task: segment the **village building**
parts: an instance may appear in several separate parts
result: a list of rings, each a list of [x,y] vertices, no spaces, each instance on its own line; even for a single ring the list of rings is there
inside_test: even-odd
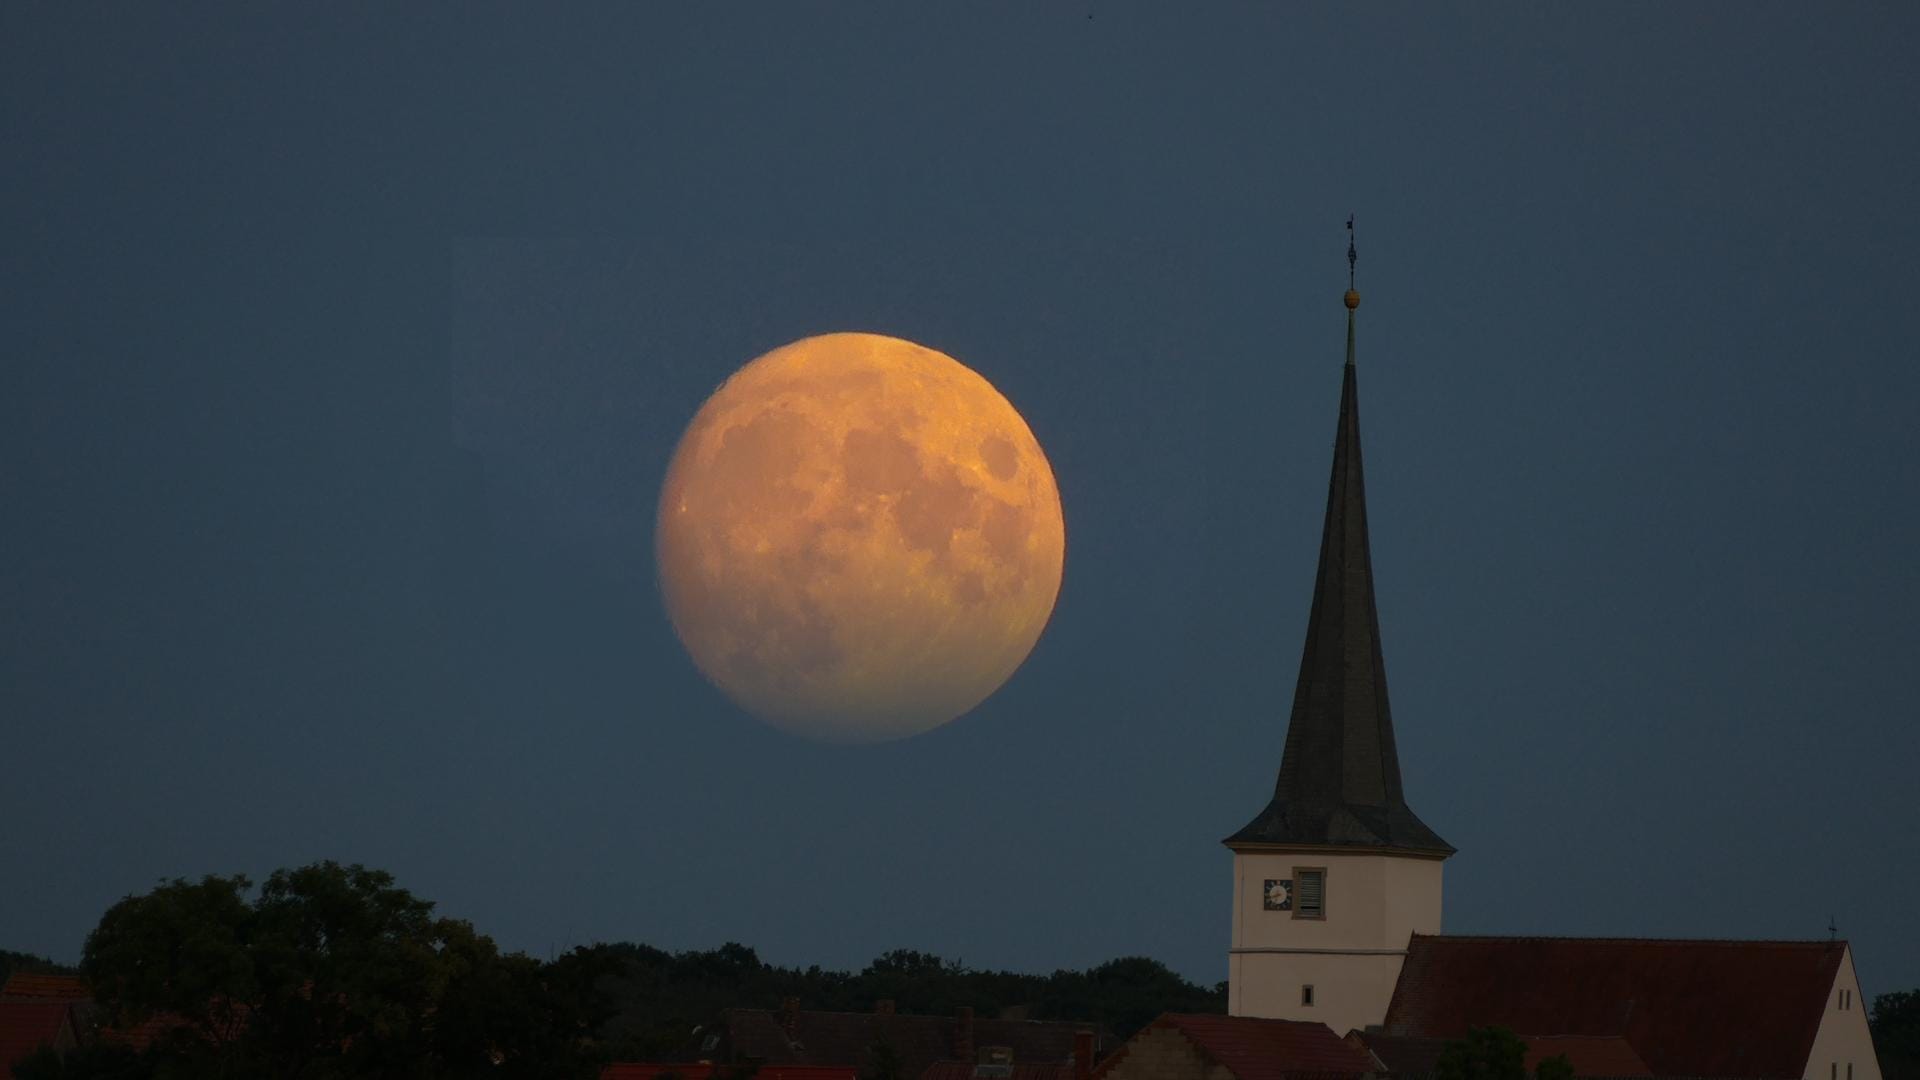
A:
[[[1371,565],[1361,448],[1354,325],[1360,294],[1348,289],[1346,357],[1321,547],[1305,642],[1274,796],[1252,821],[1224,841],[1233,853],[1233,901],[1229,956],[1229,1011],[1232,1015],[1311,1020],[1341,1032],[1380,1021],[1391,998],[1410,935],[1441,931],[1442,863],[1456,850],[1417,817],[1405,800],[1395,745]]]
[[[1497,1024],[1523,1035],[1613,1036],[1624,1040],[1655,1076],[1803,1078],[1807,1080],[1881,1080],[1849,946],[1845,941],[1658,940],[1414,935],[1410,942],[1401,978],[1379,1029],[1387,1037],[1460,1038],[1470,1028]]]
[[[1200,1015],[1164,1014],[1134,1036],[1095,1069],[1090,1080],[1305,1080],[1358,1080],[1379,1070],[1368,1053],[1343,1041],[1321,1022]]]
[[[1353,248],[1350,242],[1346,354],[1327,506],[1307,632],[1274,797],[1250,822],[1223,842],[1234,853],[1228,1011],[1233,1016],[1321,1022],[1370,1055],[1375,1070],[1406,1076],[1430,1074],[1444,1045],[1478,1027],[1502,1026],[1526,1039],[1531,1061],[1564,1054],[1579,1075],[1881,1080],[1847,942],[1692,941],[1441,936],[1443,862],[1456,851],[1409,808],[1401,784],[1375,600],[1361,455],[1354,326],[1360,296],[1352,287]]]
[[[41,1001],[0,1001],[0,1080],[7,1080],[13,1076],[13,1067],[43,1046],[50,1046],[58,1053],[63,1053],[77,1044],[77,1037],[71,1006],[65,1003]]]
[[[1083,1023],[976,1017],[972,1008],[960,1007],[952,1017],[898,1013],[892,1001],[881,1000],[871,1012],[803,1011],[797,998],[787,998],[779,1010],[727,1009],[717,1030],[703,1040],[700,1057],[714,1061],[768,1067],[807,1066],[849,1068],[866,1077],[885,1070],[905,1080],[1071,1080],[1086,1073],[1116,1042],[1110,1033]],[[892,1059],[885,1064],[877,1059],[882,1053]]]
[[[89,995],[77,976],[13,972],[0,987],[0,1080],[10,1080],[14,1066],[42,1046],[49,1046],[62,1054],[77,1044],[91,1007]]]
[[[703,1061],[688,1063],[663,1063],[617,1062],[603,1067],[599,1075],[600,1080],[732,1080],[746,1075],[746,1070]],[[851,1067],[817,1066],[789,1066],[761,1066],[751,1070],[751,1080],[859,1080],[859,1073]]]
[[[1612,1078],[1620,1080],[1653,1076],[1651,1071],[1623,1036],[1520,1036],[1526,1050],[1521,1062],[1528,1073],[1533,1075],[1544,1061],[1564,1057],[1576,1078]],[[1368,1053],[1380,1071],[1399,1077],[1424,1077],[1436,1074],[1441,1056],[1455,1039],[1385,1035],[1375,1030],[1348,1032],[1347,1043]]]

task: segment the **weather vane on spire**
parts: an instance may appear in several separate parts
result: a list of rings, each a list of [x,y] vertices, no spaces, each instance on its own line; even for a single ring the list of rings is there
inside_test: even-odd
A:
[[[1354,215],[1350,213],[1346,226],[1349,233],[1349,245],[1347,255],[1349,262],[1349,287],[1344,298],[1345,305],[1350,312],[1358,308],[1359,295],[1355,287],[1355,272],[1357,261],[1357,251],[1355,246],[1354,225]]]
[[[1349,245],[1347,255],[1349,262],[1349,283],[1350,289],[1354,289],[1355,275],[1355,270],[1357,262],[1357,251],[1355,245],[1355,232],[1354,215],[1350,213],[1346,226],[1349,236]]]

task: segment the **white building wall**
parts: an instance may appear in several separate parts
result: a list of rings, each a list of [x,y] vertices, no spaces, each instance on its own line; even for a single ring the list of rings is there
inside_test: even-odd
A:
[[[1322,1022],[1338,1033],[1383,1021],[1411,933],[1436,934],[1441,930],[1442,863],[1440,859],[1304,850],[1237,850],[1234,860],[1234,897],[1229,969],[1229,1014]],[[1296,912],[1265,910],[1264,889],[1267,879],[1293,879],[1300,868],[1325,869],[1325,918],[1296,918]],[[1302,987],[1314,986],[1313,1005],[1303,1004]]]
[[[1834,984],[1829,990],[1821,1021],[1803,1074],[1807,1080],[1883,1080],[1872,1044],[1865,1005],[1860,999],[1859,987],[1849,945],[1842,956]]]

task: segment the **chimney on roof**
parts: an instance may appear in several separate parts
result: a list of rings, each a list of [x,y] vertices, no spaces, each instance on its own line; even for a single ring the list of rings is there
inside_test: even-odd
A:
[[[960,1006],[956,1009],[952,1052],[954,1061],[973,1062],[975,1057],[974,1028],[974,1010],[969,1006]]]
[[[798,1016],[800,999],[796,996],[783,998],[781,1008],[781,1022],[782,1028],[789,1043],[793,1042],[797,1038]]]
[[[874,1011],[875,1015],[893,1015],[895,1012],[895,1003],[894,999],[880,999],[875,1002]]]
[[[1094,1049],[1094,1034],[1091,1030],[1082,1029],[1074,1031],[1072,1074],[1074,1080],[1087,1080],[1090,1074]]]

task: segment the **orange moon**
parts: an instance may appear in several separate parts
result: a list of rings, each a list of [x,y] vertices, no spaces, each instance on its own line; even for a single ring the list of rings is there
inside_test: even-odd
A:
[[[776,727],[808,738],[871,743],[917,735],[965,713],[996,691],[1026,659],[1050,618],[1062,579],[1065,527],[1051,466],[1021,415],[986,379],[943,353],[896,338],[856,332],[805,338],[772,351],[741,368],[702,405],[676,448],[659,501],[656,542],[660,580],[671,623],[700,671],[735,703]]]

